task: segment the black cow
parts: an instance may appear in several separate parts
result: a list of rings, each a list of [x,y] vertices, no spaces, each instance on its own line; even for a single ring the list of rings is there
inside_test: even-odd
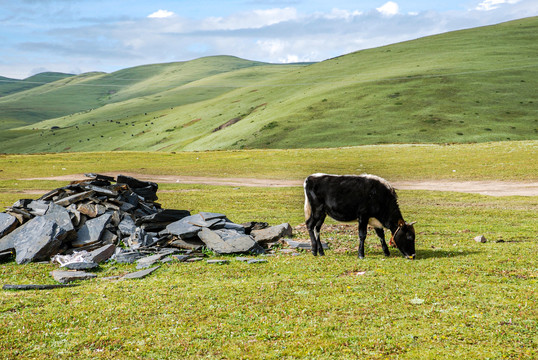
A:
[[[311,241],[313,254],[325,255],[320,240],[320,229],[327,215],[338,221],[347,222],[358,220],[359,237],[360,243],[358,253],[359,258],[364,258],[364,244],[367,233],[367,224],[373,226],[380,240],[385,255],[389,256],[390,252],[385,241],[383,228],[388,228],[392,233],[390,244],[397,247],[406,258],[415,259],[415,231],[412,223],[408,224],[404,221],[398,205],[397,196],[395,190],[386,180],[374,175],[340,175],[314,174],[307,177],[304,182],[305,200],[305,218]]]

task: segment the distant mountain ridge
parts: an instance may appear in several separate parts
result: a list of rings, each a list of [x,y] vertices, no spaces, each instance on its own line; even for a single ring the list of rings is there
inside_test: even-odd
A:
[[[70,74],[55,72],[44,72],[26,78],[22,80],[9,78],[0,76],[0,96],[4,96],[18,92],[26,90],[39,86],[65,78],[70,77],[75,75]]]
[[[356,52],[313,64],[271,64],[225,56],[208,57],[184,62],[140,66],[111,73],[91,73],[63,77],[55,81],[0,97],[0,152],[42,152],[118,150],[170,151],[219,149],[332,147],[387,143],[443,143],[538,139],[538,65],[536,61],[538,16],[495,25],[453,32]]]

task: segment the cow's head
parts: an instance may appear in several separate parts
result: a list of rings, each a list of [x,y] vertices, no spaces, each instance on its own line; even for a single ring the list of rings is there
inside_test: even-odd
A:
[[[396,246],[405,257],[409,259],[415,259],[415,231],[413,226],[416,222],[409,223],[409,224],[402,220],[399,220],[397,230],[393,234],[390,241],[390,245]]]

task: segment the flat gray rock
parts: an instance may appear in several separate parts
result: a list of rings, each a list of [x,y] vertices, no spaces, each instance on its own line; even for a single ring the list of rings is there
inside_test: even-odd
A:
[[[233,235],[229,232],[221,230],[214,231],[207,228],[203,228],[198,235],[208,248],[220,254],[245,253],[251,252],[260,253],[264,252],[262,248],[255,242],[253,238],[247,235],[236,233]]]
[[[9,214],[5,213],[1,212],[3,213],[0,213],[0,238],[4,237],[6,235],[12,231],[17,227],[18,223],[17,219],[13,216]]]
[[[278,225],[259,230],[252,230],[251,234],[258,243],[262,244],[266,244],[275,242],[284,237],[292,237],[292,229],[289,223],[285,223]]]
[[[160,266],[156,266],[151,268],[135,272],[127,274],[126,275],[121,278],[123,279],[139,279],[144,277],[150,274],[159,268],[160,268]]]
[[[6,236],[2,239],[2,243],[11,244],[11,248],[14,248],[16,253],[16,263],[21,264],[36,261],[48,261],[52,255],[56,254],[61,246],[65,237],[65,230],[61,228],[58,224],[42,216],[38,216],[29,221]]]
[[[81,193],[77,193],[66,197],[56,201],[54,202],[58,205],[66,207],[71,204],[75,203],[90,197],[94,194],[94,191],[89,190],[91,191],[86,191]]]
[[[168,255],[167,253],[163,253],[161,254],[157,254],[144,257],[137,260],[137,269],[142,269],[147,268],[153,265],[160,260]]]
[[[98,277],[96,274],[90,273],[83,271],[73,271],[59,270],[55,270],[51,272],[51,276],[57,281],[64,284],[74,281],[81,280],[86,280]]]
[[[77,233],[77,239],[71,242],[73,247],[80,247],[93,244],[99,242],[100,239],[105,227],[111,218],[113,214],[107,213],[96,218],[89,220],[81,227]]]
[[[199,215],[206,221],[207,221],[215,219],[222,219],[226,218],[226,215],[224,214],[218,213],[204,212],[200,212]]]
[[[213,259],[211,260],[210,260],[205,261],[209,264],[226,264],[230,262],[228,260],[220,259]]]
[[[185,218],[178,221],[172,223],[167,226],[165,231],[169,234],[175,235],[182,239],[187,239],[196,236],[201,229],[201,227],[192,224]]]
[[[62,267],[71,270],[87,270],[96,268],[100,265],[94,262],[72,262],[66,264]]]
[[[290,248],[294,249],[311,250],[311,242],[300,242],[289,239],[285,239],[283,240]],[[329,249],[328,243],[322,242],[322,246],[324,250]]]
[[[172,255],[172,258],[175,259],[180,262],[184,262],[188,260],[191,257],[188,255]]]
[[[249,264],[255,264],[262,263],[266,263],[269,261],[265,259],[251,259],[246,262]]]
[[[116,247],[114,244],[109,244],[101,247],[90,252],[86,259],[90,262],[100,263],[105,261],[109,259],[115,253]]]
[[[123,217],[123,218],[119,224],[118,227],[122,235],[130,236],[136,230],[136,226],[134,220],[129,216],[127,215]]]
[[[113,259],[117,262],[120,263],[133,263],[137,260],[143,257],[144,257],[144,255],[137,251],[122,251],[120,252],[115,254]]]
[[[48,206],[46,213],[42,216],[57,223],[60,227],[64,229],[66,233],[66,238],[74,238],[76,233],[75,229],[72,223],[70,214],[68,210],[63,207],[51,202]]]

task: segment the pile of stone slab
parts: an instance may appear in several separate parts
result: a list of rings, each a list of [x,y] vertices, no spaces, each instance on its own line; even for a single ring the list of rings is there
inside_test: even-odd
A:
[[[160,257],[181,251],[197,251],[206,248],[218,254],[247,253],[259,254],[283,237],[290,237],[292,230],[288,223],[270,227],[267,223],[253,222],[242,224],[233,223],[224,214],[204,212],[192,215],[189,211],[164,209],[156,202],[158,185],[152,182],[143,181],[127,176],[119,175],[115,178],[97,174],[85,174],[85,179],[51,191],[36,200],[24,199],[18,201],[0,214],[0,260],[10,259],[14,254],[16,262],[20,264],[39,261],[48,261],[56,255],[70,255],[84,252],[98,258],[90,261],[86,258],[83,262],[102,262],[111,257],[120,262],[134,262],[150,255]]]

